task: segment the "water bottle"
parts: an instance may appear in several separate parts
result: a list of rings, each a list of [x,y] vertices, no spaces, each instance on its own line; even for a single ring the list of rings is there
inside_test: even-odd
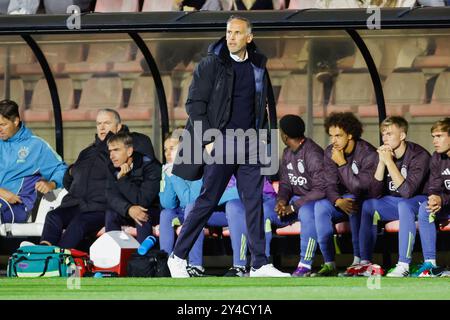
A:
[[[138,249],[138,253],[141,255],[145,255],[154,245],[156,243],[156,239],[155,237],[150,235],[145,239],[139,247]]]

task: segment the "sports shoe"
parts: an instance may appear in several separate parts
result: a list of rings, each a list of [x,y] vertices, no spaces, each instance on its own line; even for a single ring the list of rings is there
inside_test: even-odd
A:
[[[424,273],[422,277],[424,276],[428,276],[431,270],[434,266],[431,262],[424,262],[418,269],[413,272],[410,266],[411,277],[420,277],[422,273]]]
[[[311,270],[311,269],[301,266],[300,266],[292,273],[292,277],[310,277],[312,273]]]
[[[409,273],[409,267],[407,268],[406,269],[403,265],[397,264],[395,268],[389,272],[386,276],[389,277],[395,277],[399,278],[404,277],[408,277]]]
[[[318,272],[311,275],[313,277],[333,277],[338,275],[338,273],[336,269],[332,266],[328,264],[323,264],[321,269]]]
[[[288,273],[286,273],[282,272],[277,269],[271,264],[266,264],[257,269],[251,268],[250,273],[250,277],[289,277],[292,276]]]
[[[430,269],[426,270],[419,275],[419,277],[440,277],[447,272],[446,268],[442,267],[436,267],[434,266]]]
[[[205,269],[201,266],[193,266],[189,265],[186,267],[187,273],[188,273],[190,277],[201,277],[205,276]]]
[[[23,241],[20,243],[20,247],[31,246],[35,246],[35,244],[31,242],[27,241]]]
[[[245,267],[231,267],[224,275],[224,277],[244,277],[249,276]]]
[[[172,278],[189,278],[190,276],[188,272],[187,271],[187,261],[176,256],[172,253],[169,257],[167,261],[167,264]]]
[[[363,264],[359,263],[360,264],[353,264],[347,268],[345,272],[344,273],[340,273],[339,276],[348,277],[358,276],[362,276],[363,274],[371,264],[372,263],[367,264]]]

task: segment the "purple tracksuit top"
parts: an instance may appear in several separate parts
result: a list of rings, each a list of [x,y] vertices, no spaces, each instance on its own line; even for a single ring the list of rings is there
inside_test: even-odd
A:
[[[280,177],[279,190],[277,200],[285,200],[287,203],[294,195],[302,197],[293,203],[296,212],[304,204],[308,201],[317,200],[321,199],[325,197],[325,187],[323,175],[323,149],[312,140],[306,137],[304,141],[296,152],[291,151],[288,147],[284,149],[280,167]]]
[[[328,200],[334,205],[337,199],[342,198],[343,195],[349,193],[355,196],[357,200],[362,200],[368,198],[375,198],[381,196],[381,192],[373,189],[372,186],[375,181],[374,176],[378,162],[378,155],[374,146],[364,140],[360,139],[356,141],[354,149],[351,154],[345,155],[347,163],[339,167],[331,158],[332,154],[332,145],[328,146],[325,151],[324,162],[324,168],[326,183],[326,195]]]
[[[408,141],[405,153],[400,159],[394,159],[396,166],[400,171],[405,180],[400,186],[396,189],[387,169],[386,168],[384,181],[379,181],[375,180],[374,188],[379,192],[383,192],[384,195],[389,195],[398,197],[409,198],[413,197],[417,195],[427,194],[428,187],[429,169],[430,154],[424,148],[417,144]]]
[[[450,158],[445,154],[441,154],[434,152],[431,159],[430,170],[429,186],[428,191],[428,195],[437,195],[441,197],[442,201],[442,207],[446,206],[450,206]]]

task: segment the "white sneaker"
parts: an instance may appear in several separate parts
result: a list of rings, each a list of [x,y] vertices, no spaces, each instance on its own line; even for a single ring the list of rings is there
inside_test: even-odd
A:
[[[188,272],[187,271],[186,266],[187,268],[187,261],[176,256],[172,253],[169,257],[167,261],[167,264],[171,274],[172,279],[173,278],[188,278],[190,277]]]
[[[390,277],[395,277],[399,278],[404,277],[408,277],[409,275],[409,270],[405,266],[398,264],[397,264],[395,268],[385,276]]]
[[[250,277],[291,277],[290,273],[285,273],[280,271],[273,266],[273,264],[266,264],[255,270],[256,269],[251,268],[250,273]]]
[[[21,242],[19,247],[30,246],[35,246],[35,244],[31,242],[27,241],[23,241]]]

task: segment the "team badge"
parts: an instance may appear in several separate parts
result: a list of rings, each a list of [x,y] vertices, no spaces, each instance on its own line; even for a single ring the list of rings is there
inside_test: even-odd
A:
[[[446,189],[449,190],[450,190],[450,180],[445,180],[445,183],[444,181]]]
[[[305,172],[305,168],[303,162],[303,160],[299,160],[297,164],[297,165],[299,172],[303,174]]]
[[[23,162],[25,159],[29,154],[29,148],[28,148],[24,146],[20,148],[18,152],[18,160],[19,162]]]
[[[288,171],[289,170],[293,170],[292,162],[291,164],[290,162],[287,166]]]

